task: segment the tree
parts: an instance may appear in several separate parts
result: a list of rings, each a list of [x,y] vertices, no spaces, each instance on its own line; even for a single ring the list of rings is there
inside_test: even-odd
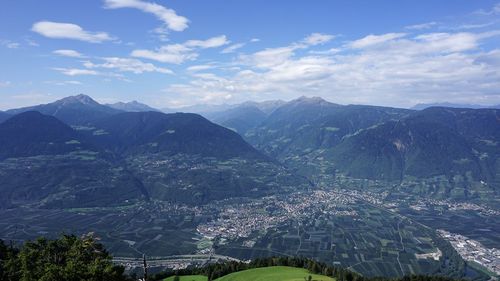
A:
[[[15,247],[5,245],[4,241],[0,239],[0,280],[19,280],[20,276],[19,267],[19,260],[17,257],[18,251]]]
[[[90,234],[85,235],[80,238],[73,235],[64,235],[58,239],[54,240],[49,240],[44,238],[40,238],[35,241],[26,242],[19,252],[13,249],[6,250],[5,245],[0,242],[0,258],[2,261],[0,268],[1,280],[20,281],[30,281],[34,280],[45,281],[54,281],[59,280],[76,281],[80,280],[93,281],[122,281],[129,280],[124,274],[124,268],[113,265],[111,256],[97,240]]]

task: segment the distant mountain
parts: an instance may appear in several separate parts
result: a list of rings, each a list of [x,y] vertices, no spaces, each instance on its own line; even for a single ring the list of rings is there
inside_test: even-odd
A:
[[[248,130],[253,128],[259,125],[262,121],[266,119],[267,114],[261,110],[256,106],[252,104],[244,104],[234,108],[230,109],[220,112],[213,113],[206,116],[208,118],[212,121],[227,128],[231,129],[235,131],[241,135],[245,135]]]
[[[303,96],[299,98],[288,102],[280,106],[272,112],[268,120],[275,124],[280,123],[282,124],[287,123],[296,123],[298,122],[303,123],[307,122],[311,120],[316,120],[321,117],[330,114],[334,109],[342,107],[340,105],[331,103],[319,97],[307,97]]]
[[[162,108],[161,111],[165,113],[174,113],[178,112],[189,113],[195,113],[205,115],[203,114],[209,113],[218,112],[230,109],[230,108],[234,108],[236,105],[225,104],[213,105],[199,104],[194,105],[176,108]]]
[[[199,104],[177,108],[162,108],[161,111],[165,113],[173,113],[178,112],[191,113],[195,113],[200,114],[207,118],[211,119],[215,115],[219,115],[225,112],[239,107],[243,108],[250,107],[256,107],[267,115],[286,102],[279,100],[270,100],[268,101],[259,102],[251,101],[247,101],[242,103],[232,104],[219,104],[213,105]]]
[[[349,175],[360,178],[400,180],[408,176],[425,178],[442,175],[451,178],[458,175],[488,182],[500,180],[500,150],[498,146],[500,139],[500,111],[495,109],[473,109],[439,108],[435,107],[416,112],[398,121],[389,121],[374,127],[368,128],[345,138],[342,142],[332,150],[332,161],[336,167]]]
[[[40,105],[8,110],[6,113],[13,115],[28,111],[37,111],[46,115],[50,115],[55,117],[69,125],[88,125],[91,121],[115,114],[124,112],[98,103],[90,97],[82,94],[74,96],[70,96],[54,102],[47,104]]]
[[[245,139],[255,146],[271,156],[282,160],[309,153],[315,150],[331,148],[340,142],[344,136],[355,133],[359,130],[393,119],[398,119],[410,113],[410,110],[380,107],[355,105],[344,106],[328,102],[320,98],[312,98],[302,97],[291,101],[277,108],[258,126],[245,134]]]
[[[249,101],[245,102],[239,105],[240,106],[254,106],[256,107],[267,115],[271,114],[274,110],[281,106],[285,104],[287,102],[280,100],[270,100],[268,101],[259,102]]]
[[[277,108],[284,104],[285,102],[278,100],[273,100],[269,101],[259,102],[248,101],[240,104],[216,106],[202,112],[198,113],[213,122],[235,131],[241,135],[243,135],[249,130],[257,126],[270,114]]]
[[[105,104],[105,105],[110,107],[116,109],[127,112],[136,112],[157,111],[161,111],[159,110],[151,107],[145,104],[136,101],[132,101],[130,102],[119,102],[112,104]]]
[[[0,207],[10,207],[20,204],[24,205],[28,204],[51,208],[60,207],[106,206],[120,204],[124,204],[126,200],[132,200],[147,197],[147,193],[142,188],[135,178],[115,161],[113,156],[103,152],[88,141],[70,127],[54,117],[45,115],[38,112],[30,111],[19,114],[0,124],[0,194]]]
[[[0,111],[0,123],[1,123],[11,117],[12,117],[11,115],[4,112]]]
[[[412,107],[411,109],[416,110],[421,110],[432,107],[440,107],[459,108],[468,108],[472,109],[491,108],[500,109],[500,104],[498,105],[489,106],[473,104],[459,104],[444,102],[440,103],[424,103],[418,104]]]

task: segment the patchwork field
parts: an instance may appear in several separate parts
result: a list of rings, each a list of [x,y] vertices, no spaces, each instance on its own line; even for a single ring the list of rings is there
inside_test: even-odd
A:
[[[359,203],[346,208],[353,216],[341,216],[317,213],[310,216],[307,220],[292,222],[285,226],[278,227],[269,231],[263,237],[253,238],[256,242],[253,247],[244,247],[245,241],[241,240],[221,246],[216,252],[226,255],[243,258],[279,255],[310,257],[331,264],[343,266],[368,276],[401,276],[407,274],[425,273],[429,274],[440,270],[441,263],[432,259],[417,259],[415,255],[437,252],[435,237],[431,230],[420,225],[391,213],[385,212],[366,204]]]

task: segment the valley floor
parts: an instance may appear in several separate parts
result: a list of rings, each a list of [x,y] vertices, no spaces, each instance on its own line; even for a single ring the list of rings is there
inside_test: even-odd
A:
[[[125,260],[122,264],[132,266],[141,265],[135,259],[145,254],[152,259],[165,257],[166,262],[159,265],[174,268],[182,268],[197,262],[202,264],[215,254],[237,258],[241,260],[277,255],[310,257],[330,264],[343,266],[367,276],[401,276],[407,274],[424,274],[443,273],[466,270],[460,266],[461,258],[447,247],[448,243],[436,233],[435,229],[443,229],[453,233],[461,234],[480,242],[488,249],[500,248],[499,233],[500,221],[494,209],[439,200],[391,198],[388,193],[373,191],[337,188],[284,194],[256,199],[238,199],[218,201],[207,205],[193,206],[156,201],[131,204],[127,206],[103,208],[78,208],[57,210],[20,208],[0,212],[0,239],[18,241],[33,239],[40,236],[56,236],[61,233],[71,233],[80,234],[94,232],[118,260]],[[176,257],[187,254],[209,257],[196,260]],[[444,268],[442,258],[447,260]]]

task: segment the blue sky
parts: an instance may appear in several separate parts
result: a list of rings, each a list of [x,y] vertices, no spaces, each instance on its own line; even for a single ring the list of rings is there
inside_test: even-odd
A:
[[[17,0],[0,2],[0,109],[4,109],[48,102],[70,95],[85,93],[102,102],[138,100],[159,108],[204,104],[236,103],[248,100],[292,99],[301,96],[320,96],[332,102],[409,107],[417,103],[449,101],[459,103],[500,104],[500,1],[441,1],[308,1],[278,0],[274,1],[180,0],[92,0],[66,1]]]

